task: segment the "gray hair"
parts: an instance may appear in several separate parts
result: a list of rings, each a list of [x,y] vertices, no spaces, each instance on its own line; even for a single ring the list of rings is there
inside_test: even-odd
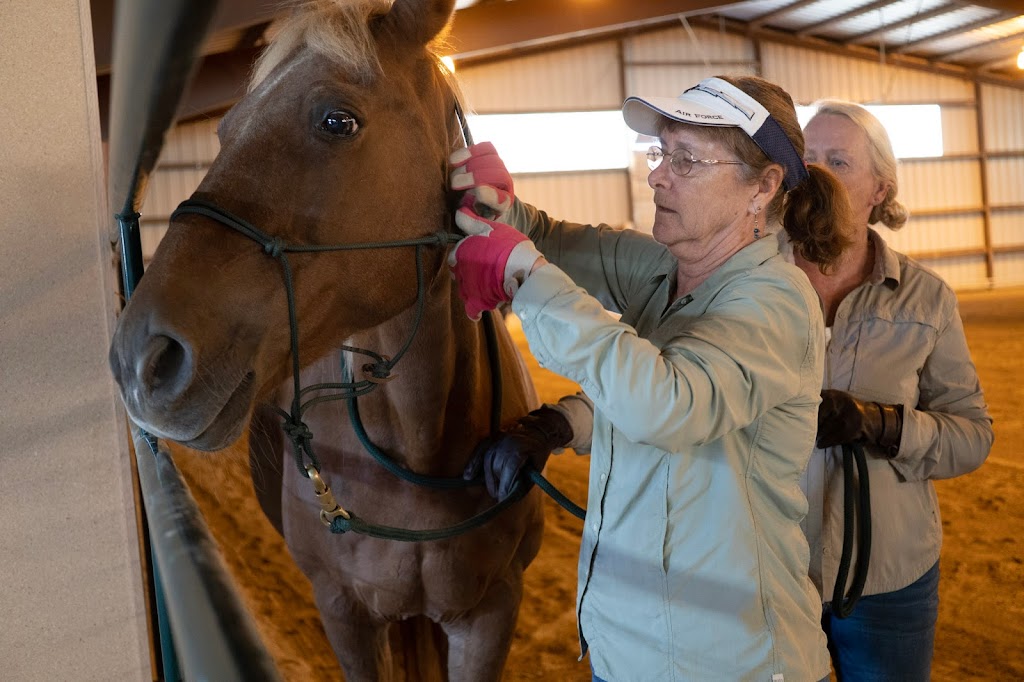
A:
[[[881,222],[892,230],[899,230],[907,221],[910,211],[896,199],[898,192],[897,163],[888,134],[878,119],[861,105],[851,102],[839,100],[819,100],[812,105],[815,109],[814,117],[824,114],[843,116],[863,130],[868,140],[868,148],[872,173],[887,186],[887,192],[882,202],[873,208],[869,218],[869,224]]]

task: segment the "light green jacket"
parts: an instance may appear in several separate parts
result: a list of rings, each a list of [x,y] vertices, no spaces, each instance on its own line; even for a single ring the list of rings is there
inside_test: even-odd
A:
[[[641,233],[552,221],[536,209],[517,203],[506,218],[530,236],[552,264],[536,270],[519,290],[512,304],[539,364],[579,383],[595,405],[588,509],[579,557],[577,613],[582,642],[597,675],[610,681],[754,680],[772,682],[819,680],[830,671],[817,592],[808,577],[808,547],[800,525],[808,507],[798,482],[812,449],[823,369],[823,324],[817,297],[803,273],[779,257],[777,240],[763,239],[741,250],[689,295],[674,299],[676,260],[665,248]],[[622,312],[621,322],[608,315],[604,308]]]

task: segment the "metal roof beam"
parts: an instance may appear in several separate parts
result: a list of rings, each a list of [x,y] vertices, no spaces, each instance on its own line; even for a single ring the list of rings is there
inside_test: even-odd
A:
[[[847,11],[826,19],[807,25],[793,33],[798,37],[803,38],[814,34],[823,27],[835,24],[885,7],[894,4],[894,0],[878,0],[866,5],[853,9]]]
[[[880,58],[878,50],[867,46],[847,46],[820,38],[800,39],[792,33],[766,28],[751,30],[742,22],[721,17],[714,21],[699,19],[690,19],[693,24],[775,43],[862,60],[878,62]],[[908,56],[890,54],[885,60],[891,65],[917,71],[968,79],[974,78],[977,82],[999,85],[1024,90],[1024,80],[1003,74],[984,73],[962,66],[938,63]]]
[[[861,42],[916,23],[921,22],[962,9],[961,5],[954,3],[939,6],[928,11],[890,23],[882,25],[876,29],[846,37],[841,41],[845,44]]]
[[[804,7],[813,4],[819,0],[797,0],[795,1],[753,18],[749,20],[749,24],[753,27],[757,28],[780,16],[784,16]]]
[[[933,56],[934,59],[945,61],[951,61],[956,58],[974,51],[1001,44],[1007,42],[1019,40],[1024,38],[1024,31],[1016,33],[992,40],[976,44],[950,52]]]
[[[473,59],[585,36],[595,36],[633,27],[638,27],[712,9],[723,4],[720,0],[630,0],[591,0],[583,4],[577,0],[517,0],[513,2],[483,2],[456,12],[450,39],[455,59]]]
[[[953,36],[962,34],[999,23],[1011,18],[1013,15],[1006,13],[1001,13],[963,25],[954,27],[938,32],[922,38],[895,46],[890,49],[890,53],[904,53],[927,43],[934,42]]]

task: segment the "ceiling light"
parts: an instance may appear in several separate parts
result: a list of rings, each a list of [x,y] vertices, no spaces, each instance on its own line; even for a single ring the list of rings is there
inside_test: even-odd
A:
[[[1017,65],[1018,69],[1024,70],[1024,46],[1022,46],[1020,52],[1017,57]]]

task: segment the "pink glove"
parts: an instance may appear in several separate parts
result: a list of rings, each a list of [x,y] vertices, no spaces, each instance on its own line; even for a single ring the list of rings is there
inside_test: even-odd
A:
[[[460,149],[452,153],[449,159],[450,169],[450,188],[457,191],[467,190],[467,195],[472,196],[474,211],[478,214],[497,219],[501,217],[511,206],[514,196],[513,180],[491,142],[483,142],[467,148]]]
[[[502,303],[511,301],[518,289],[529,275],[535,263],[542,256],[528,237],[506,224],[486,219],[476,214],[470,207],[473,199],[467,195],[463,201],[463,206],[457,210],[455,218],[456,224],[469,235],[456,244],[448,259],[468,315],[471,319],[478,320],[483,311],[493,309]]]

